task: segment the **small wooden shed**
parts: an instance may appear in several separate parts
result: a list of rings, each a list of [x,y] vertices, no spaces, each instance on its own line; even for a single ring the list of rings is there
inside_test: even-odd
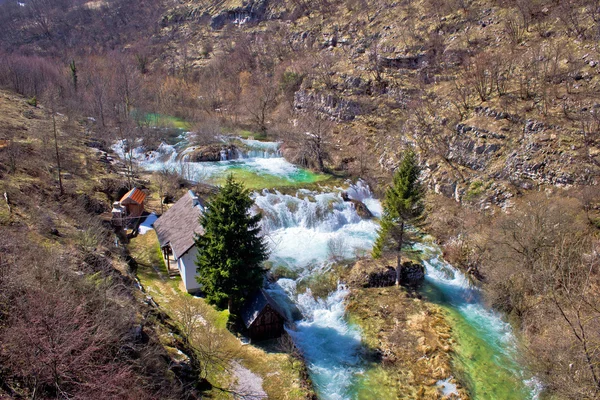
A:
[[[144,203],[146,195],[143,191],[137,188],[133,188],[128,192],[121,198],[120,203],[126,210],[127,217],[131,218],[135,218],[141,216],[144,211]]]
[[[248,331],[248,335],[252,341],[258,341],[272,339],[280,337],[284,332],[284,325],[286,321],[285,313],[281,309],[277,303],[272,299],[264,289],[261,289],[252,296],[242,309],[241,314],[244,323]]]

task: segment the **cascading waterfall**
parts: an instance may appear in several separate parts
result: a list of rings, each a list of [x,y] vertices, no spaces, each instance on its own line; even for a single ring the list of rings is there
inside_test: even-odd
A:
[[[319,192],[300,189],[293,195],[264,190],[253,195],[257,210],[263,213],[262,226],[271,251],[270,260],[272,264],[292,271],[298,279],[282,278],[270,286],[269,291],[288,313],[288,318],[296,322],[288,331],[303,353],[320,399],[351,399],[356,397],[353,388],[363,368],[359,355],[361,348],[360,331],[345,321],[345,299],[349,291],[341,284],[325,298],[317,300],[309,289],[302,293],[297,292],[297,283],[328,268],[331,253],[334,248],[346,259],[371,250],[379,224],[374,220],[363,220],[357,214],[352,203],[342,201],[342,187],[328,192]],[[534,399],[542,389],[535,379],[524,375],[516,359],[516,340],[509,325],[482,304],[479,290],[471,286],[467,278],[452,266],[443,261],[440,250],[433,244],[426,243],[417,246],[422,252],[427,272],[424,290],[426,296],[446,309],[456,337],[456,364],[463,370],[474,398],[489,399]],[[175,169],[184,172],[189,180],[199,180],[214,176],[222,176],[234,169],[283,178],[296,182],[305,182],[304,171],[284,160],[279,152],[279,143],[241,139],[246,151],[240,159],[216,162],[194,163],[185,161],[186,148],[161,144],[156,151],[146,152],[139,144],[130,152],[126,142],[120,141],[112,149],[125,160],[130,156],[145,170]],[[366,183],[359,182],[345,189],[350,198],[363,202],[376,217],[381,217],[381,204],[372,195]],[[442,383],[442,390],[451,391],[450,385]]]
[[[320,398],[327,399],[352,399],[352,383],[362,370],[359,354],[361,347],[360,331],[345,321],[345,299],[349,292],[342,284],[324,299],[315,299],[309,289],[299,295],[296,290],[297,282],[329,265],[331,242],[341,241],[345,257],[352,258],[357,250],[366,251],[371,247],[376,234],[377,224],[371,220],[362,220],[356,212],[352,203],[343,202],[340,188],[337,192],[323,193],[300,190],[295,196],[265,191],[255,195],[255,204],[263,214],[262,224],[271,250],[270,260],[276,265],[284,266],[297,272],[299,276],[297,281],[283,278],[270,288],[271,295],[289,312],[288,319],[297,308],[302,318],[296,321],[295,328],[288,331],[304,355]],[[367,186],[360,182],[349,190],[349,194],[357,197],[370,195]]]
[[[252,139],[241,139],[240,137],[239,141],[244,145],[245,149],[241,153],[241,158],[247,159],[250,158],[262,158],[266,159],[283,157],[280,150],[280,142],[263,142]]]
[[[229,173],[242,170],[251,172],[257,175],[267,177],[276,177],[285,182],[296,182],[311,181],[314,176],[286,161],[281,155],[278,142],[260,142],[255,140],[239,139],[243,144],[245,149],[239,152],[238,158],[226,151],[220,151],[220,162],[189,162],[188,157],[195,147],[183,147],[179,144],[174,146],[163,143],[155,150],[147,151],[142,145],[141,141],[132,144],[133,148],[130,153],[127,141],[119,141],[111,148],[123,159],[129,159],[130,155],[142,168],[152,171],[169,170],[178,172],[186,179],[197,182],[204,181],[211,181],[221,178]]]
[[[342,200],[340,187],[336,192],[320,193],[300,189],[295,196],[266,191],[255,195],[255,203],[263,214],[263,227],[271,247],[271,260],[275,266],[281,265],[299,272],[299,280],[281,279],[270,289],[273,296],[293,315],[292,307],[299,308],[302,317],[289,332],[304,354],[320,397],[324,399],[353,399],[352,386],[362,367],[357,355],[360,345],[360,332],[344,320],[346,288],[341,285],[325,299],[314,299],[310,290],[300,295],[296,292],[296,283],[328,266],[329,242],[339,239],[343,241],[345,257],[353,257],[357,249],[370,250],[377,233],[378,224],[372,220],[361,220],[351,204]],[[415,245],[421,251],[426,269],[427,292],[434,292],[440,303],[453,313],[457,313],[468,329],[461,329],[457,351],[458,363],[466,364],[462,368],[471,381],[469,386],[476,398],[513,399],[536,399],[541,389],[535,380],[522,374],[516,358],[516,339],[509,324],[503,321],[499,315],[484,306],[478,289],[472,286],[466,276],[442,259],[440,249],[431,243]],[[371,194],[367,186],[361,182],[346,189],[349,196],[366,204],[375,216],[381,216],[381,205]],[[452,390],[446,381],[441,381],[440,390],[448,392]],[[482,381],[479,376],[486,376],[487,380]]]
[[[271,260],[276,264],[283,265],[291,269],[305,269],[309,267],[320,266],[328,262],[332,243],[336,243],[343,253],[343,258],[353,258],[355,254],[370,251],[378,226],[374,220],[363,220],[356,212],[352,203],[342,201],[341,188],[338,192],[320,193],[303,190],[298,191],[295,196],[265,191],[254,196],[255,203],[263,215],[263,228],[271,245]],[[367,190],[361,182],[354,190]]]

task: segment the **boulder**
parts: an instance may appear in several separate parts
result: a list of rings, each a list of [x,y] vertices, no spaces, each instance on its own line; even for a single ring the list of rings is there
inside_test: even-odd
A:
[[[201,146],[195,149],[187,155],[187,160],[191,162],[202,162],[221,161],[222,155],[224,154],[228,160],[229,159],[237,158],[237,149],[233,146],[224,146],[220,144],[211,144],[213,145]]]
[[[352,286],[368,288],[371,287],[380,287],[393,286],[395,283],[396,273],[394,267],[383,266],[372,260],[364,260],[356,263],[352,269],[349,276],[349,282]]]
[[[400,280],[402,285],[407,286],[415,286],[419,285],[424,281],[425,275],[425,267],[421,264],[414,263],[410,261],[406,261],[401,264]]]
[[[373,217],[373,215],[365,204],[361,201],[349,198],[348,194],[346,192],[342,192],[342,199],[346,202],[350,202],[353,204],[356,211],[359,216],[364,219],[369,219]]]

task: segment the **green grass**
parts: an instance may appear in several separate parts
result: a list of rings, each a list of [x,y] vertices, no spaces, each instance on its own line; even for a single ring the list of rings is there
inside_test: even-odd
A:
[[[145,123],[149,124],[152,126],[167,128],[173,128],[187,130],[191,129],[192,125],[188,122],[180,118],[172,116],[164,115],[156,113],[145,113],[140,120]]]
[[[132,255],[138,263],[137,275],[146,291],[177,324],[181,324],[181,310],[191,302],[209,325],[215,328],[211,333],[212,337],[208,341],[214,343],[218,342],[219,350],[236,360],[263,379],[263,388],[270,399],[300,400],[307,397],[307,391],[301,386],[299,366],[290,362],[287,354],[281,353],[274,348],[263,348],[255,346],[242,346],[235,336],[226,329],[229,314],[227,310],[219,311],[206,303],[204,299],[193,296],[183,291],[180,278],[169,278],[160,250],[157,237],[153,230],[132,239],[128,247]],[[230,371],[222,368],[216,368],[209,371],[208,379],[214,386],[229,388],[235,380]],[[215,399],[227,399],[231,396],[226,392],[215,389],[206,395]],[[173,352],[171,335],[166,334],[160,341]]]

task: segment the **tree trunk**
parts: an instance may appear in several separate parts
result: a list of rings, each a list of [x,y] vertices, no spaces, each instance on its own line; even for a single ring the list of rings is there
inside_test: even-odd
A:
[[[404,224],[403,220],[400,225],[400,232],[398,241],[397,246],[397,261],[396,276],[396,280],[395,285],[398,286],[400,285],[401,275],[402,262],[401,259],[401,251],[403,243]]]
[[[61,174],[61,168],[59,152],[57,137],[57,133],[55,116],[53,111],[52,117],[53,121],[53,130],[55,145],[56,156],[58,175],[59,186],[60,190],[60,194],[63,195],[64,193]]]

